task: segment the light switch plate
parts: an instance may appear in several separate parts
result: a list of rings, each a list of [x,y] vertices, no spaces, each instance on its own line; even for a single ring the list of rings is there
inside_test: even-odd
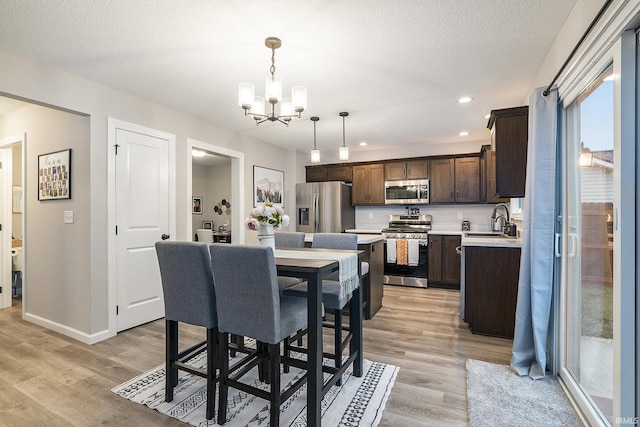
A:
[[[457,215],[458,219],[461,220],[463,219],[463,212],[458,212]]]
[[[369,212],[368,214],[368,218],[371,219],[373,219],[374,215],[373,212]]]
[[[74,222],[74,212],[72,211],[64,211],[64,223],[67,224],[73,224]]]

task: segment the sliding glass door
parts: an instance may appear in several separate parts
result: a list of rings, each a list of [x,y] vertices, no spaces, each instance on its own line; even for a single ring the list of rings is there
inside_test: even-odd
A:
[[[567,109],[566,184],[566,337],[566,369],[604,419],[613,425],[613,269],[614,247],[613,242],[614,160],[614,101],[612,68],[598,77]]]
[[[562,220],[561,273],[559,314],[560,379],[591,425],[631,425],[637,420],[637,333],[639,320],[636,316],[638,277],[638,231],[640,223],[637,216],[639,179],[638,116],[638,57],[637,35],[632,31],[626,31],[613,45],[596,60],[585,65],[581,71],[583,78],[574,80],[574,85],[565,90],[563,116],[561,180],[562,206],[560,216]]]

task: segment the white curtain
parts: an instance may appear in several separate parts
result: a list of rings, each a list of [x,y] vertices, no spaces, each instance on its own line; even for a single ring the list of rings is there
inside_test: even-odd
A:
[[[559,101],[555,86],[547,96],[543,95],[545,88],[537,88],[531,95],[529,105],[529,126],[525,199],[523,209],[523,242],[520,267],[514,336],[511,365],[519,375],[537,379],[545,376],[547,341],[550,328],[549,321],[550,317],[554,271],[554,237],[555,209],[554,204],[556,169],[557,107]]]

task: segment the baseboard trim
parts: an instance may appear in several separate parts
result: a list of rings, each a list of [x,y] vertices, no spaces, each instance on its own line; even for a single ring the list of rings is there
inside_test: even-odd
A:
[[[70,327],[30,313],[24,313],[24,320],[28,321],[48,329],[90,345],[107,339],[115,335],[108,330],[100,331],[94,334],[89,334]]]

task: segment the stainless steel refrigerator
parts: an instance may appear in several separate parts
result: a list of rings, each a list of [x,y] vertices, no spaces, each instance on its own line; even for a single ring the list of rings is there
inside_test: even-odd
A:
[[[351,186],[339,181],[307,183],[296,184],[296,231],[310,233],[332,232],[338,233],[355,228],[355,209],[351,204]]]

